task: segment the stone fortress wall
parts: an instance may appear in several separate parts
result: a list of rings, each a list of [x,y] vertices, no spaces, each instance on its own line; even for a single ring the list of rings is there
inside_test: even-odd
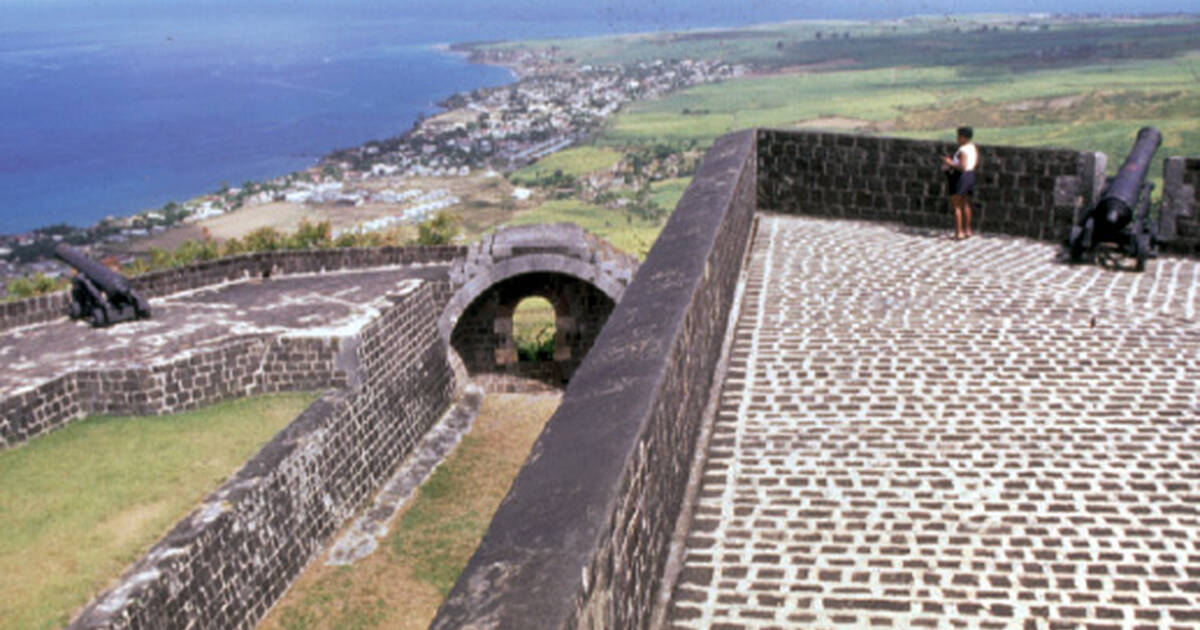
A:
[[[759,209],[782,213],[895,222],[914,227],[944,227],[952,224],[947,186],[940,170],[941,157],[952,154],[956,148],[952,143],[909,139],[764,129],[759,131]],[[977,192],[972,202],[976,226],[979,232],[1000,233],[1054,241],[1065,239],[1078,210],[1094,205],[1104,180],[1104,155],[1067,150],[980,145],[981,160],[977,172]]]
[[[456,381],[436,325],[438,310],[430,283],[418,283],[405,294],[394,295],[394,305],[360,332],[346,369],[356,375],[354,386],[327,393],[267,444],[253,459],[179,524],[121,579],[117,586],[95,599],[71,625],[73,629],[252,628],[337,530],[375,492],[452,402]]]
[[[134,277],[131,282],[144,297],[155,298],[234,282],[328,272],[392,267],[426,269],[440,334],[450,340],[460,317],[464,320],[453,343],[473,374],[493,370],[519,374],[542,366],[517,363],[511,332],[512,309],[524,295],[543,294],[558,306],[559,354],[544,380],[562,383],[580,363],[637,267],[637,261],[571,224],[509,227],[470,246],[393,247],[271,252],[234,256]],[[94,414],[162,414],[188,410],[235,396],[341,387],[348,383],[342,356],[353,350],[338,336],[260,334],[239,336],[212,347],[147,363],[133,363],[122,369],[84,369],[67,372],[53,379],[0,398],[0,450],[56,429],[75,419]],[[0,317],[0,332],[63,317],[68,297],[61,293],[12,303]],[[496,313],[500,296],[508,296],[507,312]]]
[[[732,134],[718,140],[579,371],[494,518],[482,542],[439,611],[431,629],[571,628],[648,628],[673,585],[664,578],[694,450],[722,340],[741,331],[727,330],[724,317],[732,306],[756,211],[893,222],[910,227],[948,229],[953,225],[939,159],[953,150],[949,143],[828,133],[763,129]],[[1065,150],[984,146],[976,208],[979,231],[1062,242],[1074,220],[1097,200],[1104,178],[1106,155]],[[1179,209],[1169,253],[1193,253],[1195,216]],[[1200,160],[1170,160],[1167,173],[1181,182],[1175,189],[1193,196]]]
[[[252,628],[332,535],[377,490],[448,407],[466,375],[452,370],[447,331],[464,315],[470,324],[474,302],[490,303],[500,285],[546,276],[560,285],[567,277],[612,301],[619,299],[638,263],[572,224],[505,228],[473,246],[282,252],[232,257],[139,277],[133,283],[145,295],[164,299],[152,327],[125,325],[97,332],[85,327],[93,343],[105,338],[118,347],[131,335],[158,334],[189,322],[179,311],[212,307],[221,291],[273,295],[276,300],[288,294],[268,293],[268,286],[292,282],[324,286],[326,294],[302,293],[306,300],[345,295],[344,286],[381,287],[391,293],[374,299],[355,316],[307,328],[286,323],[249,334],[235,331],[192,350],[189,342],[149,354],[130,352],[126,367],[113,368],[113,352],[98,354],[96,368],[86,357],[59,377],[22,389],[0,402],[0,448],[11,447],[87,414],[161,414],[200,406],[220,399],[258,393],[333,388],[266,445],[251,461],[179,524],[108,591],[93,601],[73,623],[72,628]],[[62,321],[62,295],[27,302],[18,319],[7,320],[6,340],[40,347],[22,336],[60,336],[79,325]],[[574,325],[565,331],[580,358],[603,325],[585,303],[573,304],[571,295],[553,296],[553,282],[549,294],[568,307],[559,321]],[[364,285],[311,275],[332,271],[373,278]],[[235,310],[254,307],[225,296]],[[244,324],[235,318],[225,323],[241,330]]]
[[[1164,160],[1163,175],[1163,206],[1159,224],[1160,236],[1170,238],[1166,250],[1170,253],[1200,257],[1200,157],[1171,157]]]
[[[668,584],[662,584],[697,442],[728,330],[747,245],[753,238],[754,213],[760,210],[891,221],[913,226],[946,227],[950,221],[936,159],[950,146],[920,141],[757,129],[719,138],[653,249],[589,352],[481,544],[439,613],[433,627],[647,628]],[[117,587],[94,602],[74,624],[78,628],[252,627],[341,522],[361,504],[451,400],[454,381],[446,358],[441,305],[455,300],[455,286],[437,279],[417,283],[351,343],[309,340],[297,347],[251,346],[277,358],[278,368],[255,367],[263,388],[287,389],[288,383],[342,387],[319,400],[136,565]],[[983,146],[985,161],[981,175],[980,230],[1058,241],[1079,211],[1093,201],[1104,164],[1102,156],[1071,151]],[[373,258],[419,254],[329,251],[251,255],[240,261],[218,261],[139,280],[138,288],[152,295],[230,280],[345,267],[393,264]],[[1185,160],[1167,180],[1178,252],[1194,239],[1196,160]],[[230,356],[196,360],[194,386],[219,398],[221,382],[251,369],[229,359],[240,350],[230,346]],[[58,316],[66,301],[59,295],[8,305],[0,316],[0,330]],[[168,376],[132,373],[85,391],[129,393],[119,404],[152,405],[132,384]],[[75,382],[36,403],[83,414],[77,395],[86,387]],[[466,247],[429,252],[435,265],[465,259]]]
[[[417,246],[413,247],[385,247],[354,249],[343,248],[262,252],[237,255],[139,275],[130,279],[132,288],[148,299],[194,289],[247,279],[307,273],[404,265],[424,265],[447,264],[466,255],[466,246]],[[62,316],[69,301],[69,290],[48,295],[0,304],[0,331],[53,320]]]
[[[133,364],[124,369],[88,369],[68,372],[48,381],[0,399],[0,450],[53,430],[77,418],[95,414],[163,414],[192,409],[235,396],[345,386],[347,376],[338,358],[346,349],[338,337],[321,338],[269,335],[233,338],[217,346],[147,364]],[[464,247],[387,247],[358,250],[341,249],[245,254],[132,277],[134,289],[149,298],[255,278],[402,265],[444,265],[466,252]],[[69,291],[6,304],[0,319],[0,332],[24,325],[42,323],[64,317]],[[449,298],[449,282],[431,282],[434,301],[440,306]]]

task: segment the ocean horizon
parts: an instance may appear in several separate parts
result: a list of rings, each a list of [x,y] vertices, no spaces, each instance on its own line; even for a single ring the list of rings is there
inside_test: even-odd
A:
[[[437,102],[455,93],[513,82],[508,69],[471,63],[436,46],[467,41],[583,36],[745,23],[749,15],[649,11],[599,21],[576,13],[504,6],[480,0],[462,4],[463,12],[387,10],[379,7],[340,11],[336,6],[253,2],[239,5],[198,2],[179,7],[126,3],[124,9],[81,3],[48,3],[36,6],[0,5],[8,18],[0,28],[0,165],[0,233],[12,234],[56,224],[89,226],[108,216],[126,216],[251,180],[268,179],[308,167],[333,150],[405,133],[420,115],[438,112]]]
[[[271,178],[310,166],[331,151],[406,133],[419,115],[438,112],[437,102],[455,93],[513,82],[508,69],[474,64],[434,46],[457,42],[568,37],[735,26],[792,19],[897,17],[940,6],[935,2],[900,2],[881,8],[871,4],[815,3],[811,7],[777,0],[757,0],[732,6],[711,0],[682,3],[611,0],[607,3],[470,0],[429,5],[407,2],[284,3],[277,0],[198,0],[181,5],[125,0],[100,4],[75,0],[0,0],[0,193],[0,234],[19,233],[54,224],[91,225],[107,216],[125,216],[217,190],[222,185]],[[1044,2],[1011,9],[1030,10]]]

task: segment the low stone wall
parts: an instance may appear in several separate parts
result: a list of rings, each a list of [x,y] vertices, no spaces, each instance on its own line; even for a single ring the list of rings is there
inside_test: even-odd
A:
[[[263,252],[237,255],[144,274],[129,279],[133,288],[147,299],[251,277],[265,277],[336,270],[424,264],[448,264],[466,255],[467,248],[462,246],[414,246],[408,247],[347,248]],[[69,298],[66,291],[55,294],[0,304],[0,330],[53,320],[64,316]],[[442,304],[450,296],[438,295]]]
[[[188,410],[232,397],[286,391],[316,390],[346,385],[348,376],[340,360],[343,351],[341,339],[281,336],[242,338],[216,347],[152,365],[120,370],[95,370],[72,372],[0,401],[0,450],[54,430],[76,418],[91,415],[156,415]]]
[[[1200,158],[1171,157],[1164,160],[1163,169],[1163,203],[1159,226],[1159,236],[1165,240],[1163,250],[1168,253],[1200,257]]]
[[[8,329],[52,320],[65,315],[69,300],[69,293],[64,291],[56,293],[8,302],[0,302],[0,331]]]
[[[346,371],[355,385],[322,397],[272,440],[231,479],[171,531],[111,589],[86,608],[70,627],[74,629],[253,628],[340,525],[370,497],[451,403],[455,380],[436,326],[438,310],[428,282],[395,299],[395,305],[362,330],[356,338],[343,340],[341,347],[352,350]]]
[[[758,208],[765,211],[868,220],[891,221],[910,226],[953,228],[946,180],[940,169],[942,156],[952,154],[956,148],[952,143],[833,133],[764,129],[758,131]],[[1054,241],[1064,240],[1079,210],[1092,206],[1103,182],[1105,163],[1104,155],[1061,149],[1023,148],[982,144],[973,206],[976,230]]]
[[[755,135],[744,131],[719,139],[566,391],[562,404],[539,438],[483,540],[439,612],[432,628],[644,628],[648,624],[676,520],[679,515],[704,407],[707,403],[755,212]]]

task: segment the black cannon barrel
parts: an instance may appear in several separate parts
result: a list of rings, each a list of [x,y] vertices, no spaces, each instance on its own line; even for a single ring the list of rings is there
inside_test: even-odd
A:
[[[125,277],[102,264],[92,259],[79,250],[64,243],[57,244],[54,251],[56,256],[88,278],[107,294],[112,295],[130,295],[132,291],[130,285]]]
[[[1139,130],[1134,145],[1114,179],[1099,202],[1100,211],[1109,217],[1110,223],[1117,223],[1116,215],[1131,214],[1138,201],[1142,185],[1149,170],[1152,159],[1162,142],[1162,134],[1155,127],[1144,127]]]

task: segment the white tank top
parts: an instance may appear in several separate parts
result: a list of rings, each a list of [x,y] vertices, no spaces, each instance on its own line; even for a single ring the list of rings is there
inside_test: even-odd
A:
[[[974,171],[978,163],[978,151],[974,143],[970,142],[959,147],[959,148],[952,158],[955,165],[960,167],[963,172],[969,172]]]

